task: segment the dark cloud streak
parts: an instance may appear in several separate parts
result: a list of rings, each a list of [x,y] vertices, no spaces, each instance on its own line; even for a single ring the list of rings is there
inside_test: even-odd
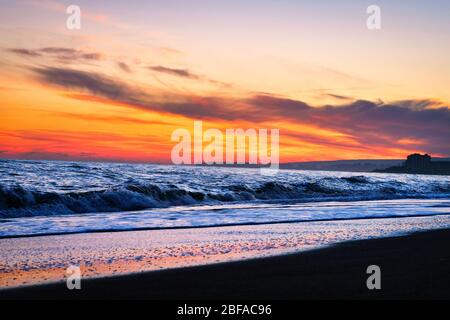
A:
[[[131,73],[131,69],[126,63],[122,62],[117,62],[117,66],[123,71],[128,72],[126,73]]]
[[[101,60],[103,56],[99,53],[93,52],[84,52],[86,51],[71,48],[61,47],[46,47],[42,48],[35,49],[17,48],[11,48],[6,50],[12,53],[23,56],[36,57],[44,57],[42,56],[53,58],[62,62],[66,62],[77,61],[81,60],[94,61]]]
[[[5,50],[15,54],[23,56],[35,57],[42,56],[39,52],[35,50],[31,50],[22,48],[10,48]]]
[[[199,76],[192,73],[189,70],[185,69],[178,69],[161,66],[150,66],[149,69],[156,72],[167,74],[180,77],[192,79],[197,79],[201,78]]]
[[[402,104],[382,104],[361,100],[344,105],[334,106],[313,107],[300,101],[262,94],[253,96],[247,99],[169,95],[164,96],[165,101],[161,102],[161,97],[152,96],[148,92],[136,87],[132,87],[122,81],[110,78],[96,73],[79,71],[68,69],[47,67],[31,69],[41,82],[65,88],[69,90],[86,92],[94,96],[108,99],[114,102],[146,110],[170,113],[196,119],[227,120],[243,120],[257,123],[271,121],[286,121],[296,124],[306,124],[347,134],[364,145],[371,146],[385,146],[402,148],[411,147],[441,154],[450,154],[450,109],[446,107],[436,108],[409,108]],[[413,141],[409,146],[401,145],[400,139],[408,139]]]

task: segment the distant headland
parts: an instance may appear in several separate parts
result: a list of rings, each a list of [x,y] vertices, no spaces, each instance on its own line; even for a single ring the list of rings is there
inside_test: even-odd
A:
[[[396,173],[425,174],[429,174],[450,175],[450,158],[432,158],[428,155],[412,154],[406,160],[402,159],[364,159],[342,160],[320,161],[302,162],[280,163],[280,169],[303,170],[335,171],[348,172],[373,172]]]
[[[423,174],[442,175],[450,175],[450,161],[440,161],[432,160],[431,156],[427,154],[422,155],[418,153],[414,153],[407,156],[407,158],[401,166],[394,166],[384,169],[375,169],[374,172],[395,173]]]

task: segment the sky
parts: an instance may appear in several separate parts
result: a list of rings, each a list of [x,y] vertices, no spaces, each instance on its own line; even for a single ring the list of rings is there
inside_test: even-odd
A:
[[[378,159],[401,158],[412,152],[427,152],[436,157],[450,155],[450,1],[323,1],[256,0],[200,1],[114,1],[0,0],[0,158],[123,161],[170,163],[171,133],[178,128],[192,129],[194,120],[202,120],[205,128],[280,129],[280,162],[350,159]],[[68,30],[66,8],[72,3],[81,7],[81,29]],[[381,30],[369,30],[366,25],[368,6],[374,4],[381,8]]]

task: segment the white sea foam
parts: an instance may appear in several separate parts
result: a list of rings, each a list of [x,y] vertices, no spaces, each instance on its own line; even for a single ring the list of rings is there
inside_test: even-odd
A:
[[[285,221],[300,221],[369,218],[412,215],[448,214],[450,194],[450,176],[403,175],[397,174],[294,171],[283,170],[273,177],[259,175],[259,170],[222,167],[198,167],[127,164],[2,160],[0,166],[0,237],[28,234],[79,232],[102,230],[185,227],[233,224],[267,223]],[[418,199],[405,201],[401,199]]]

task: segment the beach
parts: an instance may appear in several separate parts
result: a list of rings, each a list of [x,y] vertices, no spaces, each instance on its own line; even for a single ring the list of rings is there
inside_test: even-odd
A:
[[[346,242],[326,248],[292,254],[241,261],[175,269],[87,280],[82,281],[82,290],[68,290],[64,283],[59,283],[19,288],[0,291],[1,299],[94,299],[267,299],[378,299],[382,298],[395,299],[428,299],[433,298],[450,299],[450,289],[450,231],[450,229],[418,233],[397,237]],[[366,267],[373,264],[380,266],[381,272],[381,290],[368,290],[366,286]]]
[[[161,283],[169,281],[167,289],[172,291],[171,274],[189,278],[200,269],[198,277],[209,283],[202,270],[222,270],[212,278],[220,282],[222,272],[232,278],[234,270],[239,273],[241,266],[249,266],[240,273],[254,275],[261,269],[291,282],[291,277],[302,277],[308,274],[333,283],[341,278],[340,271],[347,276],[360,278],[359,285],[365,288],[366,268],[370,265],[385,262],[389,266],[393,263],[412,266],[415,271],[417,262],[425,272],[423,263],[427,261],[428,254],[432,254],[431,259],[439,265],[449,247],[444,241],[448,235],[448,231],[437,231],[450,229],[450,215],[436,216],[326,221],[176,229],[88,233],[6,238],[0,239],[0,279],[1,295],[6,297],[16,292],[18,297],[29,292],[39,293],[42,288],[55,288],[51,290],[69,291],[66,286],[67,268],[71,266],[81,267],[83,292],[92,291],[83,285],[99,283],[102,288],[108,288],[109,281],[123,281],[124,286],[130,280],[127,292],[132,292],[140,277]],[[179,293],[179,297],[201,297],[195,288],[180,287],[171,294]],[[253,291],[252,286],[242,283],[235,288],[236,292],[245,293],[249,289],[249,298],[260,290]],[[285,269],[277,269],[291,259],[292,254],[300,258],[298,275],[293,264],[288,263]],[[318,252],[317,265],[310,268],[305,257],[315,257]],[[329,290],[323,283],[313,281],[310,285],[316,284],[315,290]],[[147,296],[137,284],[136,294],[129,297]],[[419,232],[430,232],[428,236],[420,238],[410,235]],[[160,298],[170,297],[153,292],[147,297]],[[219,293],[223,291],[218,283],[216,297],[226,297]],[[253,280],[259,282],[272,281],[270,277]],[[374,250],[367,246],[371,243],[380,243]],[[387,237],[395,237],[390,240],[373,240]],[[92,293],[97,292],[100,299],[102,293],[95,288]],[[193,276],[192,280],[182,280],[195,283],[197,277]],[[108,289],[103,297],[111,297]],[[268,265],[263,261],[273,261]],[[310,271],[305,273],[301,268]],[[225,287],[224,294],[228,292]]]
[[[412,271],[404,271],[406,276],[423,277],[418,273],[438,274],[448,246],[441,237],[432,236],[450,229],[449,177],[371,173],[282,171],[275,177],[263,176],[255,169],[123,164],[38,161],[2,161],[0,165],[3,181],[0,188],[0,296],[5,297],[50,297],[52,292],[61,299],[75,293],[67,289],[66,282],[74,270],[79,270],[82,289],[77,295],[81,297],[114,298],[123,294],[125,298],[287,298],[354,297],[354,290],[366,290],[367,266],[379,264],[383,275],[393,267],[392,281],[399,286],[399,294],[411,294],[399,269],[411,265]],[[419,241],[411,234],[431,232]],[[115,290],[116,281],[125,289],[122,293]],[[375,250],[369,247],[371,243],[381,243]],[[403,241],[413,241],[407,249]],[[428,256],[433,266],[425,266]],[[426,292],[427,297],[440,291]],[[301,284],[303,289],[288,286]]]

